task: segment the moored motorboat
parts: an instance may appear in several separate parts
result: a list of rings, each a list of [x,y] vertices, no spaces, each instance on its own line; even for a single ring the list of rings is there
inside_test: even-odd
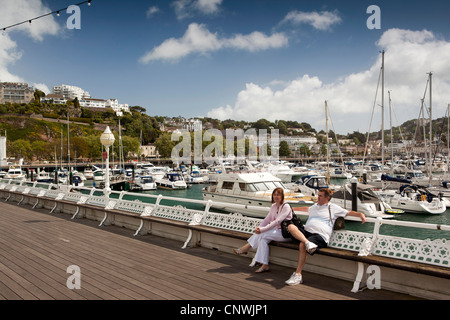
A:
[[[5,176],[6,179],[11,179],[16,180],[23,181],[26,179],[26,175],[22,170],[20,166],[10,166]]]
[[[365,184],[356,183],[356,197],[353,199],[352,192],[352,184],[349,183],[334,191],[331,202],[351,211],[353,206],[353,201],[356,201],[356,211],[364,213],[366,217],[371,217],[375,218],[379,217],[386,218],[392,218],[395,216],[392,213],[396,212],[398,214],[404,211],[394,211],[390,205],[386,203],[375,194],[373,186]]]
[[[154,178],[150,175],[141,175],[136,177],[135,176],[133,190],[138,190],[143,191],[154,190],[158,189]]]
[[[271,196],[274,189],[279,187],[284,189],[285,201],[294,206],[312,205],[315,202],[313,197],[304,196],[303,194],[293,192],[285,187],[280,179],[267,172],[256,172],[252,173],[225,173],[217,175],[217,184],[210,185],[202,190],[202,195],[204,200],[214,200],[213,207],[222,210],[230,212],[238,212],[247,215],[263,217],[268,214],[266,211],[258,210],[260,208],[269,208],[271,205]],[[245,205],[245,207],[237,208],[230,206],[226,204],[238,204]],[[256,209],[251,207],[259,207]]]
[[[180,189],[186,189],[187,185],[183,178],[181,174],[177,172],[167,172],[164,176],[164,177],[156,179],[155,181],[158,188],[173,190]]]
[[[406,212],[414,213],[437,214],[441,214],[445,212],[447,208],[445,202],[440,197],[435,195],[428,191],[426,187],[411,184],[409,185],[405,185],[396,190],[385,190],[375,191],[375,193],[379,195],[383,201],[389,204],[392,208],[404,210]]]

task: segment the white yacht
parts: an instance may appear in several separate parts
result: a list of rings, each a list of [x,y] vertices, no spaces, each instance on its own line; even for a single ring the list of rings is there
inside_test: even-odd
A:
[[[271,165],[267,168],[268,172],[277,177],[284,183],[290,183],[297,180],[298,179],[302,176],[302,174],[293,170],[288,166],[283,164],[279,164],[275,165]]]
[[[16,180],[23,181],[26,179],[26,175],[22,170],[20,166],[10,166],[5,176],[5,179],[11,179]]]
[[[424,187],[416,185],[405,185],[396,190],[385,190],[375,191],[375,193],[379,195],[383,201],[389,204],[392,208],[404,210],[406,212],[414,213],[437,214],[443,214],[447,209],[445,201],[439,197],[433,195]]]
[[[134,182],[135,184],[135,188],[142,191],[155,190],[157,189],[157,186],[153,176],[149,175],[141,175],[136,177],[135,178]]]
[[[348,172],[347,173],[343,167],[331,167],[329,172],[330,178],[337,179],[350,179],[352,178],[352,174]]]
[[[37,174],[36,181],[39,182],[48,183],[52,183],[54,181],[54,177],[51,176],[49,172],[45,171],[41,171]]]
[[[161,178],[155,179],[156,184],[158,188],[173,190],[180,189],[186,189],[187,185],[183,178],[181,174],[176,172],[168,172]]]
[[[93,172],[93,178],[94,182],[101,182],[105,180],[105,170],[101,169],[98,169]]]
[[[146,172],[151,175],[152,175],[155,180],[159,180],[164,178],[165,174],[169,172],[170,170],[171,169],[167,167],[155,166],[150,166],[146,168],[145,167]]]
[[[330,187],[326,181],[326,177],[322,175],[307,175],[309,176],[304,176],[300,179],[294,184],[289,184],[288,187],[292,186],[292,190],[300,192],[305,195],[310,196],[317,196],[320,189],[324,188],[328,188]]]
[[[313,205],[313,197],[306,197],[300,193],[295,193],[287,189],[283,184],[280,179],[267,172],[257,172],[255,173],[225,173],[217,175],[217,184],[211,185],[202,190],[202,195],[204,200],[213,200],[213,207],[224,211],[235,212],[260,217],[265,217],[269,211],[257,210],[253,210],[247,207],[243,207],[239,209],[227,206],[227,203],[234,204],[239,204],[247,206],[266,208],[268,209],[271,205],[271,199],[272,193],[275,188],[280,187],[284,189],[285,201],[289,203],[293,206]]]
[[[191,169],[191,172],[189,173],[186,172],[185,175],[186,181],[192,184],[198,184],[205,183],[209,182],[208,173],[209,175],[209,170],[205,169],[199,169],[199,167],[195,165],[193,165]]]
[[[380,199],[373,191],[374,187],[370,185],[357,183],[356,188],[356,211],[364,213],[366,217],[371,217],[375,218],[379,217],[386,218],[393,218],[395,214],[400,214],[405,212],[402,210],[395,210],[389,205]],[[340,188],[335,190],[332,196],[331,203],[334,203],[348,210],[352,210],[352,187],[350,183],[346,183]]]
[[[92,169],[88,168],[87,167],[84,171],[84,175],[86,179],[93,179],[93,173]]]

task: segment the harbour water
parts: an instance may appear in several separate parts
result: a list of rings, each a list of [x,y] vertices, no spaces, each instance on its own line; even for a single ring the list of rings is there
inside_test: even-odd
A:
[[[424,229],[387,225],[383,225],[380,230],[381,234],[424,240],[427,239],[433,240],[440,239],[446,239],[450,242],[450,232],[441,230]],[[139,192],[139,194],[160,195],[177,198],[203,200],[202,195],[202,190],[207,184],[192,184],[189,188],[180,190],[169,190],[161,189]],[[436,215],[426,214],[406,213],[397,216],[393,219],[407,221],[431,224],[450,225],[450,208],[445,213]],[[346,229],[348,230],[373,233],[373,226],[371,223],[363,224],[351,221],[346,221]],[[187,208],[200,210],[204,210],[204,205],[168,200],[163,200],[160,204],[167,205],[181,205]],[[138,199],[144,202],[149,202],[154,203],[154,199],[144,197],[127,195],[125,199],[130,200]],[[331,181],[331,183],[338,184],[342,183],[342,180]],[[303,216],[303,221],[307,218]],[[86,186],[90,185],[89,181]]]

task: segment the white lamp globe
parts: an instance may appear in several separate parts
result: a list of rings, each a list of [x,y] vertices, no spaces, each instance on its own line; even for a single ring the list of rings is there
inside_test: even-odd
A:
[[[108,125],[107,127],[100,137],[100,140],[103,146],[108,147],[114,144],[115,138],[110,129]]]

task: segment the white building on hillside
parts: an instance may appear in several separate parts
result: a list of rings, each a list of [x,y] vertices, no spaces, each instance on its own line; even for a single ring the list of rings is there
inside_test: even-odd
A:
[[[91,99],[83,99],[79,100],[80,106],[83,107],[100,108],[104,108],[108,107],[106,105],[107,101],[102,99],[95,99],[89,98]]]
[[[42,97],[40,98],[40,102],[45,103],[50,103],[63,105],[67,103],[68,100],[63,97],[62,95],[56,94],[49,94],[44,97]]]
[[[61,86],[54,86],[52,90],[54,95],[55,94],[60,95],[64,97],[65,99],[72,100],[76,98],[78,98],[78,100],[87,99],[91,98],[89,92],[85,91],[82,89],[78,87],[69,85],[62,84]]]
[[[106,107],[110,107],[113,109],[117,116],[123,116],[123,112],[128,112],[129,114],[130,110],[128,104],[119,104],[118,100],[116,99],[108,99],[106,102]]]

